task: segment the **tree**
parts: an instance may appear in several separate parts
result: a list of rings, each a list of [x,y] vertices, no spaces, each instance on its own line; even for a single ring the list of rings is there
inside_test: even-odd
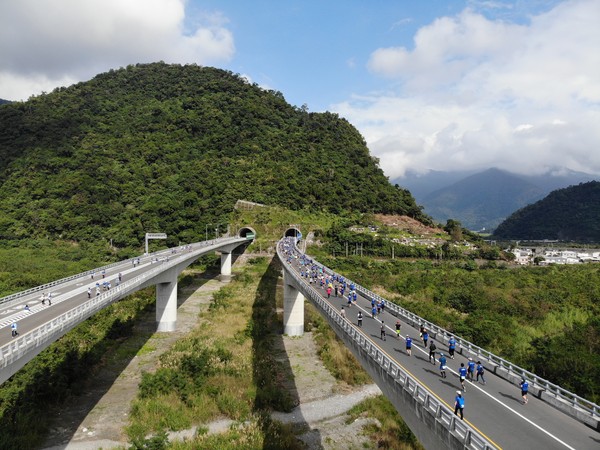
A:
[[[462,241],[463,239],[462,227],[460,222],[453,219],[448,219],[446,224],[443,229],[449,234],[452,240],[456,242],[458,241]]]

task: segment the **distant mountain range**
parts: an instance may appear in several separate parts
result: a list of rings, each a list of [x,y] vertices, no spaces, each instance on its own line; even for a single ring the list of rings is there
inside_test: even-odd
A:
[[[391,181],[411,191],[417,202],[424,207],[423,211],[444,225],[448,219],[458,220],[466,228],[477,231],[492,231],[511,214],[521,208],[543,198],[554,190],[590,181],[598,178],[592,175],[560,168],[554,169],[540,175],[525,175],[517,174],[495,168],[491,168],[482,172],[470,171],[458,171],[452,172],[432,171],[423,175],[409,173],[404,177]]]
[[[553,191],[543,199],[519,210],[514,213],[497,227],[494,234],[496,238],[528,240],[540,240],[545,239],[584,242],[600,242],[600,182],[594,181]]]

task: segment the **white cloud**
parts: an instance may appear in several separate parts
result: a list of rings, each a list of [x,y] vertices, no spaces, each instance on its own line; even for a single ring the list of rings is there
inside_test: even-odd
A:
[[[206,15],[194,30],[184,31],[185,0],[50,0],[41,2],[36,0],[20,0],[13,2],[2,2],[0,13],[0,97],[13,100],[26,98],[33,92],[38,93],[42,90],[50,90],[64,82],[86,79],[100,72],[130,64],[158,61],[162,60],[169,63],[187,63],[208,64],[231,59],[235,51],[232,33],[225,27],[226,19],[218,15]]]
[[[388,47],[374,50],[367,66],[372,73],[391,80],[394,91],[357,97],[332,107],[362,130],[373,154],[380,158],[382,167],[391,178],[399,177],[408,169],[419,171],[435,170],[477,169],[494,166],[520,172],[542,171],[545,167],[566,166],[574,170],[600,173],[600,72],[600,2],[593,0],[564,1],[548,12],[532,17],[527,25],[488,19],[468,8],[455,17],[443,17],[420,29],[414,37],[414,48]]]

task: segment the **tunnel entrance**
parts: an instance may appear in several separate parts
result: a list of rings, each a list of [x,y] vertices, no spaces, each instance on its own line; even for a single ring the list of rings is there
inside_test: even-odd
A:
[[[284,233],[284,237],[295,237],[298,242],[302,237],[302,233],[298,228],[294,227],[289,227]]]
[[[253,240],[256,238],[256,234],[255,230],[251,227],[247,226],[240,228],[239,233],[238,232],[239,237],[243,237],[249,240]]]

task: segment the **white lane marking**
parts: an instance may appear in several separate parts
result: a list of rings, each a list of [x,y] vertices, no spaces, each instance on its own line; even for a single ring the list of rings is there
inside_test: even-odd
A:
[[[513,413],[533,426],[553,439],[567,448],[572,450],[576,450],[575,448],[569,445],[552,434],[523,415],[489,393],[477,385],[472,382],[469,382],[471,387],[473,387],[477,389],[484,394]],[[458,376],[458,372],[454,371],[455,370],[449,368],[448,370]],[[423,349],[417,348],[420,350],[425,353]]]
[[[475,384],[471,383],[471,385],[510,411],[542,432],[567,448],[571,450],[576,450],[575,448],[569,445],[543,428],[521,414],[487,392]],[[357,302],[355,305],[362,310],[370,315],[372,311],[368,311],[361,306]],[[429,354],[423,349],[415,345],[414,347],[425,355]],[[392,329],[389,325],[385,325],[389,330],[395,334],[395,329]],[[458,376],[458,373],[452,369],[447,369]],[[373,318],[380,322],[382,322],[379,318]],[[405,339],[401,334],[400,336],[404,341]],[[332,300],[325,298],[327,297],[323,296],[326,300]]]
[[[569,445],[555,436],[520,413],[498,399],[493,396],[482,388],[471,382],[470,381],[470,385],[486,395],[493,400],[536,428],[542,432],[567,448],[571,450],[576,450],[575,448]],[[426,351],[420,347],[414,346],[417,350],[422,352],[423,354],[428,355]],[[452,369],[448,368],[448,370],[458,376],[458,372]],[[386,327],[390,329],[390,331],[395,331],[390,327],[386,325]],[[405,340],[404,336],[400,336],[401,338]]]

